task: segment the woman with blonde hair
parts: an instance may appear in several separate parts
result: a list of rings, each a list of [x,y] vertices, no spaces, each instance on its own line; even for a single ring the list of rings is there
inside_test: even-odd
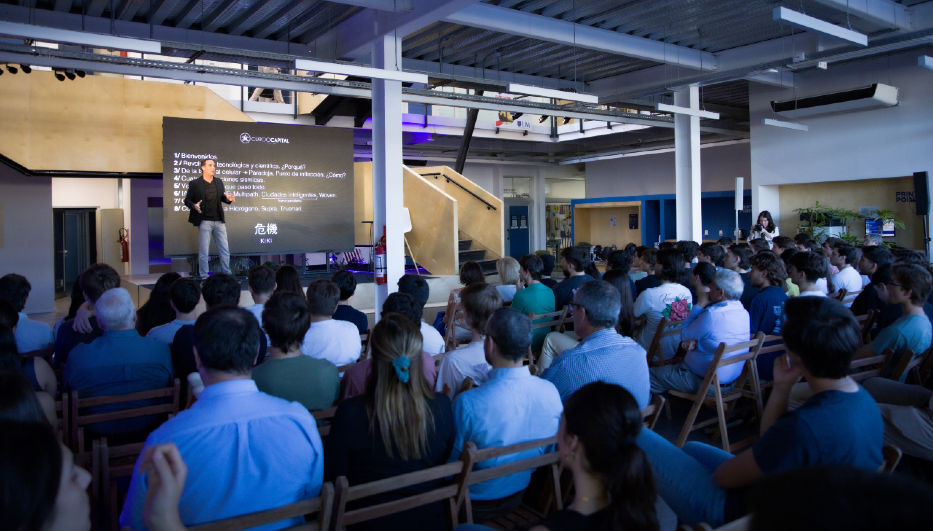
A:
[[[514,257],[505,257],[497,260],[496,265],[500,281],[500,285],[496,286],[497,290],[502,298],[504,303],[511,303],[517,291],[520,281],[520,264]]]
[[[364,394],[347,399],[339,405],[329,434],[325,441],[325,476],[329,481],[345,475],[351,485],[361,484],[446,463],[454,443],[455,432],[450,399],[441,393],[434,393],[422,370],[422,338],[418,326],[400,314],[388,313],[376,324],[371,334],[372,368]],[[387,529],[442,528],[447,520],[444,505],[437,503],[362,524],[358,529]],[[423,484],[398,495],[408,495],[432,489],[437,485]],[[385,502],[387,498],[371,497],[364,501],[368,504]]]

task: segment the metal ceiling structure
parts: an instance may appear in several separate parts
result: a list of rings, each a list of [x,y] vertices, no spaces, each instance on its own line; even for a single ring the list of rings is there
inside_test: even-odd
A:
[[[649,128],[563,142],[534,142],[479,137],[471,148],[471,156],[501,160],[556,162],[608,150],[627,152],[672,145],[669,117],[631,114],[669,96],[672,90],[692,83],[702,86],[702,105],[723,115],[719,122],[704,121],[704,142],[735,141],[748,136],[748,84],[757,82],[792,87],[795,71],[816,67],[818,60],[830,63],[913,48],[928,49],[933,41],[933,0],[247,0],[0,0],[0,21],[160,42],[163,55],[283,68],[283,75],[179,67],[154,59],[128,64],[96,58],[91,48],[64,45],[58,51],[38,51],[22,39],[0,37],[0,62],[22,62],[32,56],[37,64],[149,76],[234,84],[267,84],[271,87],[327,93],[332,97],[367,98],[368,84],[326,82],[287,71],[300,58],[368,64],[373,42],[384,34],[402,38],[401,69],[429,74],[429,86],[408,88],[404,97],[407,101],[495,110],[497,100],[431,89],[450,86],[502,93],[509,82],[599,95],[599,106],[509,102],[514,112],[556,116],[570,115],[590,121],[641,123]],[[868,36],[867,48],[773,20],[773,11],[782,6]],[[447,153],[457,141],[439,136],[431,145],[405,146],[428,157]]]

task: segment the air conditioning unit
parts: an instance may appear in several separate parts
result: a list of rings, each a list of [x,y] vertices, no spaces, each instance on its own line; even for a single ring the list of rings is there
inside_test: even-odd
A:
[[[795,118],[835,113],[859,111],[894,106],[898,104],[898,87],[877,83],[869,86],[849,90],[785,101],[772,101],[771,106],[773,111],[785,116]]]

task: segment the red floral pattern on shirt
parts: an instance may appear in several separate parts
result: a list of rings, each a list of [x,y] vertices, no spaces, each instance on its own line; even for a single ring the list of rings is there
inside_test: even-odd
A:
[[[665,309],[662,313],[663,316],[671,321],[676,322],[682,321],[689,315],[691,308],[691,303],[686,299],[676,298],[671,304],[667,305]]]

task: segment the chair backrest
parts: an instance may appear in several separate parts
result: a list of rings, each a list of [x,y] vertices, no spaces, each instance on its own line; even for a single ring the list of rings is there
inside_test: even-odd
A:
[[[334,406],[323,410],[313,411],[311,412],[312,416],[318,423],[318,431],[321,437],[328,435],[330,430],[332,421],[338,406]]]
[[[368,358],[369,354],[369,341],[372,331],[368,330],[360,334],[361,344],[361,355],[358,361],[362,361]]]
[[[179,409],[180,381],[176,378],[171,387],[156,389],[121,395],[113,395],[79,398],[77,391],[72,391],[68,399],[69,413],[68,425],[70,442],[74,451],[81,452],[84,448],[84,438],[79,435],[83,427],[92,424],[129,419],[154,415],[173,415],[178,413]],[[117,406],[139,401],[157,400],[162,399],[161,403],[126,408],[104,413],[81,413],[88,408],[106,406]]]
[[[568,312],[568,307],[565,307],[557,311],[540,314],[531,313],[530,318],[532,321],[532,331],[542,328],[551,328],[563,326],[564,320]]]
[[[900,381],[902,377],[906,377],[908,372],[921,365],[924,361],[925,352],[918,356],[910,349],[905,349],[900,355],[896,364],[893,365],[889,378],[896,381]]]
[[[347,526],[387,516],[447,499],[451,528],[457,525],[457,515],[455,501],[457,494],[457,484],[447,478],[461,475],[464,469],[464,461],[456,461],[426,469],[358,485],[350,486],[345,476],[337,477],[333,516],[333,529],[343,529]],[[418,485],[442,481],[442,485],[427,491],[398,498],[388,502],[350,509],[346,508],[350,502],[396,491],[402,491]]]
[[[758,389],[759,385],[755,361],[761,349],[765,336],[762,332],[758,332],[753,339],[728,346],[721,342],[715,353],[706,375],[698,391],[697,396],[705,396],[713,385],[719,386],[718,369],[738,363],[746,364],[742,374],[750,370],[753,388]],[[730,354],[743,350],[748,350],[741,354],[725,357]]]
[[[681,334],[681,329],[682,321],[671,321],[665,317],[659,322],[652,340],[647,351],[647,357],[649,365],[655,365],[663,361],[661,351],[662,343],[665,338]]]
[[[879,470],[880,472],[889,473],[893,473],[902,457],[902,451],[896,446],[885,444],[882,450],[883,462]]]
[[[456,504],[458,510],[465,508],[468,523],[472,523],[472,507],[470,499],[469,486],[529,470],[533,470],[543,467],[550,467],[549,477],[553,492],[552,500],[558,510],[563,508],[560,483],[560,456],[553,448],[557,442],[556,436],[547,438],[523,442],[501,447],[478,449],[472,441],[465,446],[462,456],[465,468],[460,478]],[[542,454],[505,463],[484,469],[474,470],[475,464],[497,458],[547,446],[552,449]]]
[[[863,344],[869,343],[871,338],[870,337],[871,331],[880,313],[878,310],[870,310],[862,315],[856,316],[857,323],[859,322],[861,329],[861,337]]]
[[[325,531],[330,530],[335,492],[334,485],[328,482],[323,484],[320,495],[316,498],[295,502],[281,507],[188,527],[189,531],[224,531],[238,529],[248,529],[260,526],[298,517],[310,517],[317,516],[304,524],[288,528],[292,530]]]
[[[894,353],[892,349],[888,348],[882,354],[864,358],[855,359],[850,364],[849,377],[858,382],[872,377],[881,376],[893,357]]]
[[[125,487],[128,482],[123,480],[131,477],[137,460],[144,447],[144,442],[109,447],[107,438],[103,437],[93,443],[96,460],[99,464],[99,485],[97,489],[97,494],[102,502],[103,514],[107,523],[107,528],[115,531],[119,529],[119,514],[125,498]],[[122,484],[124,489],[119,489]]]
[[[933,371],[933,344],[924,355],[924,360],[916,370],[917,383],[920,385],[925,385],[928,378]]]
[[[666,399],[662,394],[652,395],[652,401],[641,411],[647,428],[653,430],[659,418],[666,400]]]
[[[839,290],[845,293],[844,294],[841,299],[841,302],[847,307],[851,307],[856,298],[858,297],[862,290],[847,292],[844,290]]]

